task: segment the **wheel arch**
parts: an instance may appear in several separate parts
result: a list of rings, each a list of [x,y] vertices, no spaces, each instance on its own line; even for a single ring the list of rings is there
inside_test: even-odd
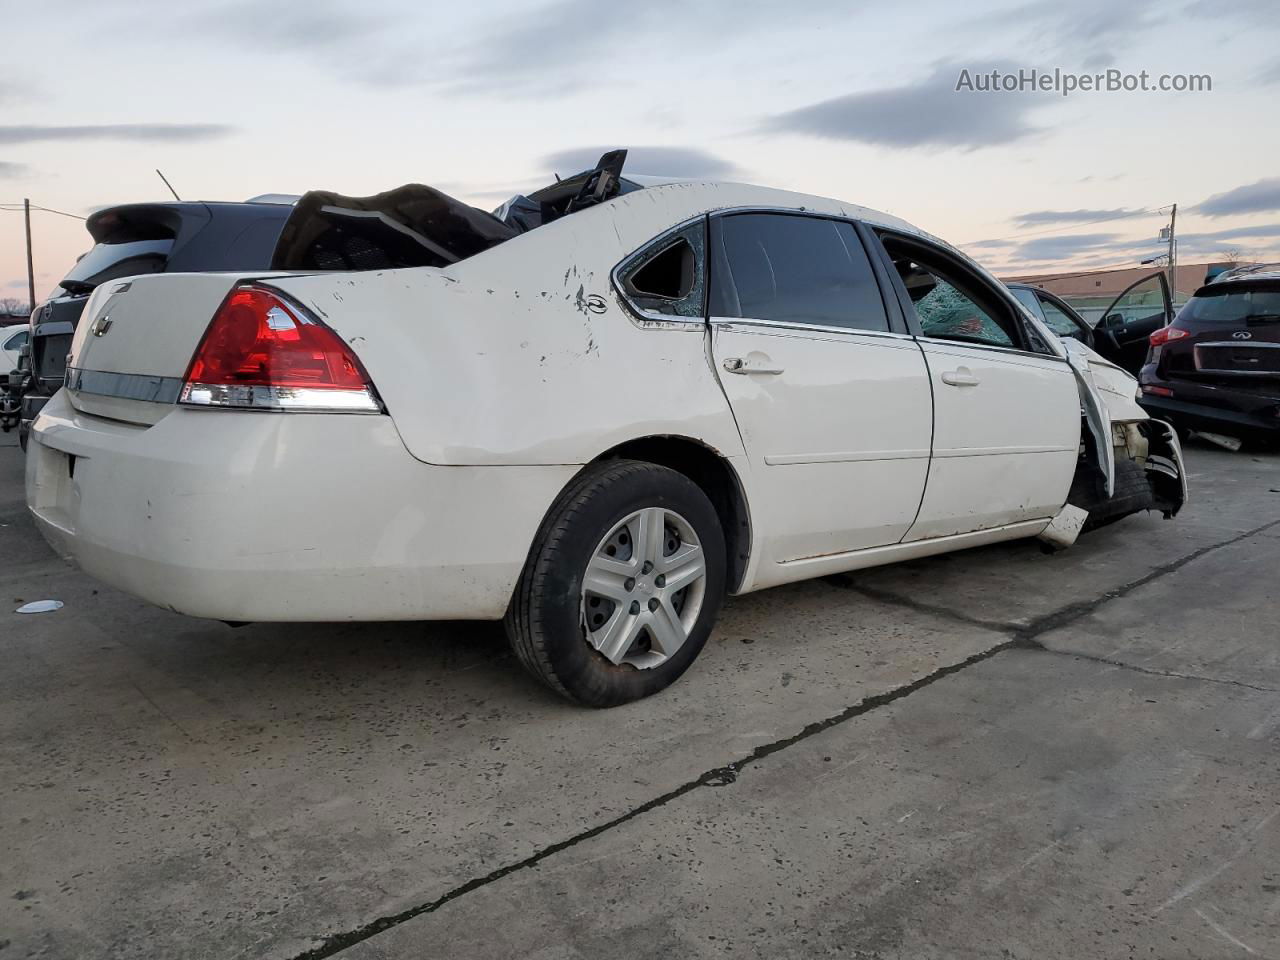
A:
[[[679,435],[654,435],[627,440],[603,452],[586,465],[584,469],[610,459],[631,459],[653,463],[676,471],[687,477],[705,493],[715,509],[724,533],[726,549],[726,583],[730,593],[740,590],[745,578],[752,545],[752,528],[748,502],[744,486],[736,469],[724,455],[702,441]]]

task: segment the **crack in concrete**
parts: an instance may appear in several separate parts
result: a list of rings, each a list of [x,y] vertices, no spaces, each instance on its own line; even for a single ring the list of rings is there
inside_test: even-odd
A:
[[[1038,649],[1049,654],[1065,656],[1136,672],[1146,675],[1167,678],[1188,680],[1240,687],[1259,692],[1280,693],[1280,688],[1258,685],[1232,679],[1161,670],[1141,666],[1106,657],[1076,651],[1050,648],[1039,644],[1034,644]]]
[[[1010,633],[1026,625],[1013,622],[990,621],[968,615],[954,610],[896,594],[890,591],[860,584],[849,574],[836,574],[823,579],[827,584],[851,591],[871,599],[986,630],[1001,633]]]
[[[1026,649],[1058,654],[1038,641],[1039,636],[1086,616],[1109,601],[1117,599],[1216,550],[1229,546],[1280,524],[1280,518],[1229,539],[1197,549],[1191,553],[1156,568],[1144,576],[1106,592],[1093,599],[1070,604],[1023,625],[1007,623],[993,625],[957,614],[951,618],[1009,635],[1009,639],[952,664],[943,666],[909,683],[862,699],[831,716],[808,724],[795,734],[755,747],[749,754],[724,766],[714,768],[603,823],[545,847],[527,857],[459,885],[435,899],[394,914],[381,917],[354,929],[324,937],[317,946],[294,956],[293,960],[323,960],[410,920],[434,912],[469,893],[534,866],[560,852],[590,840],[700,788],[725,786],[735,782],[741,770],[811,737],[911,695],[939,681],[1012,649]],[[1115,663],[1119,666],[1144,672],[1141,668]],[[864,589],[847,583],[848,588],[860,591]],[[913,606],[908,599],[902,605]]]

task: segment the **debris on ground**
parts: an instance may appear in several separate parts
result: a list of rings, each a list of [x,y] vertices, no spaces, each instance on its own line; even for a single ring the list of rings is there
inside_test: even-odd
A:
[[[51,599],[28,602],[17,608],[14,613],[23,614],[33,614],[51,612],[61,609],[64,605],[62,601]]]

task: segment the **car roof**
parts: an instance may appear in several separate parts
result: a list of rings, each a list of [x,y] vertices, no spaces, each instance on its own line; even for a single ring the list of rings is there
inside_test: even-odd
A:
[[[691,217],[699,212],[758,207],[828,215],[858,220],[924,238],[952,249],[952,245],[899,218],[875,209],[828,197],[740,182],[628,174],[622,177],[645,189],[617,196],[610,203],[626,202],[635,198],[658,193],[675,205],[687,208]]]
[[[1221,284],[1237,282],[1261,280],[1280,280],[1280,264],[1274,263],[1265,263],[1238,267],[1220,274],[1213,278],[1206,286],[1217,286]]]

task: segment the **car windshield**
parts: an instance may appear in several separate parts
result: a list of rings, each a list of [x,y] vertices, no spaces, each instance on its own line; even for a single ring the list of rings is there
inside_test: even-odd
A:
[[[1258,323],[1280,322],[1280,284],[1258,285],[1232,284],[1204,288],[1185,304],[1179,314],[1178,320],[1226,326],[1241,326]]]

